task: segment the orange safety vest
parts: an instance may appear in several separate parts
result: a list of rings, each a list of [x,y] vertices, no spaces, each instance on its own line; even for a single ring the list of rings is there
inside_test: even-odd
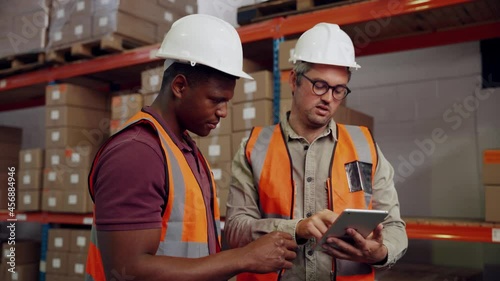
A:
[[[339,213],[347,208],[372,209],[371,199],[372,195],[371,189],[378,159],[375,142],[369,130],[364,127],[337,124],[337,142],[334,148],[329,177],[327,181],[328,197],[328,207]],[[270,218],[293,219],[295,187],[292,170],[292,163],[281,124],[266,127],[255,127],[250,134],[245,150],[246,158],[251,167],[259,196],[259,208],[263,218]],[[344,260],[336,260],[332,266],[332,280],[343,281],[357,280],[362,281],[374,281],[374,270],[370,265]],[[359,192],[350,192],[345,164],[353,162],[371,164],[371,176]],[[278,273],[260,274],[244,273],[237,276],[237,281],[274,281],[278,279]],[[368,175],[370,171],[366,171]]]
[[[186,160],[182,152],[175,144],[171,138],[155,118],[149,114],[141,111],[127,121],[123,128],[141,123],[149,124],[155,129],[160,139],[166,166],[166,183],[168,190],[168,196],[162,220],[161,237],[156,255],[195,258],[206,256],[214,253],[209,253],[207,213],[205,205],[210,204],[212,208],[218,241],[215,251],[220,252],[220,216],[213,175],[209,172],[213,202],[205,202],[200,186]],[[86,281],[106,281],[94,223],[92,228],[86,268]],[[94,199],[94,190],[92,178],[94,173],[94,168],[106,144],[101,147],[95,158],[89,177],[89,186],[90,194]],[[199,157],[203,159],[206,166],[206,171],[210,171],[208,163],[200,152]]]

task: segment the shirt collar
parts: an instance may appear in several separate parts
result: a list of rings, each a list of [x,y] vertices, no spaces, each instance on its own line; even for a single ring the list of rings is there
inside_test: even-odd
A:
[[[284,132],[288,138],[289,139],[299,139],[303,138],[303,137],[297,134],[290,125],[288,121],[289,115],[290,115],[290,111],[289,110],[286,114],[285,118],[282,118],[281,123],[283,127],[284,131]],[[324,131],[318,138],[324,137],[330,135],[332,136],[335,141],[337,141],[337,132],[336,127],[337,129],[336,123],[332,118],[330,122],[327,125]]]
[[[184,130],[183,136],[184,142],[177,137],[173,132],[169,125],[168,124],[163,118],[163,117],[158,114],[154,111],[152,110],[150,106],[143,107],[143,111],[153,116],[159,123],[167,133],[178,148],[184,151],[186,151],[191,152],[195,146],[194,140],[190,137],[186,130],[185,132]]]

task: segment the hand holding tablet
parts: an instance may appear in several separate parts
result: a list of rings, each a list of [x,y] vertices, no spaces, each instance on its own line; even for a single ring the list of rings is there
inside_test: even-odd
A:
[[[322,250],[322,246],[326,241],[328,237],[335,237],[343,240],[347,242],[352,242],[351,236],[346,233],[346,229],[351,228],[355,229],[358,232],[365,238],[385,219],[388,214],[388,211],[376,210],[354,209],[345,209],[338,217],[318,242],[315,247],[315,250]]]

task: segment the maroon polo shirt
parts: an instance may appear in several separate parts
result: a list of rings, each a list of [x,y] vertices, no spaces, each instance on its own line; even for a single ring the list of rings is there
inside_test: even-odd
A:
[[[95,201],[95,219],[96,229],[100,231],[138,230],[162,227],[162,210],[165,206],[166,193],[164,160],[160,142],[156,133],[150,125],[140,124],[128,128],[111,139],[104,148],[98,161],[95,166],[94,178],[89,179],[94,183]],[[152,111],[149,107],[144,107],[144,111],[154,116],[183,153],[189,165],[200,185],[207,206],[208,236],[211,254],[215,252],[216,239],[213,215],[211,208],[212,194],[208,175],[202,160],[197,157],[198,149],[195,143],[189,136],[185,136],[183,141],[179,140],[171,131],[168,125],[161,116]]]

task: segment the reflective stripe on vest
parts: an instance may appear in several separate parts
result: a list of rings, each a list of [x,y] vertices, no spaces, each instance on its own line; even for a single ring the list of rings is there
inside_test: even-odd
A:
[[[195,258],[209,255],[208,237],[207,228],[208,230],[206,204],[211,204],[214,217],[214,221],[218,243],[217,252],[220,248],[220,221],[219,210],[216,195],[215,182],[211,173],[209,173],[213,200],[205,203],[201,188],[182,152],[158,122],[150,115],[140,111],[125,124],[124,128],[143,122],[152,126],[158,134],[165,159],[166,167],[166,179],[168,183],[168,198],[162,220],[162,227],[160,241],[156,255],[162,255],[178,257]],[[91,241],[87,263],[91,265],[87,272],[91,280],[99,281],[104,280],[104,273],[96,240]],[[103,145],[96,157],[92,168],[91,175],[100,155],[105,145]],[[210,171],[208,163],[199,153],[208,173]],[[88,181],[90,190],[93,198],[92,180]],[[95,234],[95,224],[92,230]]]
[[[330,173],[327,184],[330,206],[337,214],[348,208],[371,208],[371,188],[378,160],[375,143],[368,129],[364,127],[352,126],[337,124],[337,140],[332,156]],[[292,164],[281,125],[280,124],[263,128],[257,127],[252,130],[245,150],[246,158],[252,169],[259,196],[259,207],[263,218],[278,218],[289,219],[293,217],[295,186],[293,179]],[[341,281],[358,280],[374,281],[374,270],[370,265],[337,259],[335,263],[336,280]],[[367,184],[357,192],[350,192],[345,165],[349,163],[355,163],[356,167],[369,167],[371,171]],[[255,274],[246,273],[238,275],[237,281],[258,281],[277,280],[277,274]]]

